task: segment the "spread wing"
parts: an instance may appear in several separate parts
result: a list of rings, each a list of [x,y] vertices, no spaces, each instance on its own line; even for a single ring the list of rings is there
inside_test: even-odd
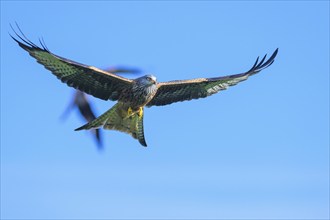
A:
[[[189,80],[181,80],[165,82],[158,84],[158,89],[156,94],[153,98],[147,105],[148,107],[153,106],[158,106],[165,105],[177,102],[195,99],[202,98],[209,96],[236,84],[247,79],[250,76],[255,74],[268,67],[273,63],[279,49],[276,49],[269,59],[265,61],[267,54],[259,61],[259,56],[252,68],[248,71],[244,73],[226,76],[221,77],[209,78],[201,78]]]
[[[50,52],[44,44],[40,40],[41,48],[26,38],[24,34],[21,31],[21,36],[15,32],[18,38],[11,36],[17,43],[41,64],[47,69],[51,71],[56,77],[69,86],[104,100],[118,100],[120,94],[126,89],[132,87],[132,80],[104,71],[95,67],[85,65],[56,55]]]

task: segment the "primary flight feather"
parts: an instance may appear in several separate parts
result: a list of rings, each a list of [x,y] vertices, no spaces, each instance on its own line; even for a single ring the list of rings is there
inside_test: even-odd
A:
[[[129,134],[140,142],[143,146],[147,146],[144,136],[143,125],[143,108],[146,107],[167,105],[172,103],[207,97],[247,79],[250,76],[255,74],[268,67],[273,63],[278,51],[278,48],[266,61],[266,55],[259,61],[258,57],[252,68],[246,72],[238,74],[212,78],[202,78],[187,80],[180,80],[158,83],[155,76],[151,75],[147,75],[131,80],[102,70],[95,67],[82,64],[59,56],[54,54],[48,50],[44,43],[40,42],[41,48],[26,38],[21,31],[21,36],[15,32],[17,38],[11,36],[18,44],[47,69],[51,71],[56,77],[69,86],[104,100],[119,101],[112,108],[97,118],[81,127],[75,130],[102,128],[121,131]]]

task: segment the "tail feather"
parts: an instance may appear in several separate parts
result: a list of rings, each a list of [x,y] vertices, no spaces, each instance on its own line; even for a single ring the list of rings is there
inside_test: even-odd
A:
[[[115,106],[113,107],[97,118],[82,126],[76,129],[75,130],[75,131],[84,130],[95,129],[100,127],[104,125],[106,121],[115,110]]]
[[[141,117],[138,116],[137,131],[137,138],[141,145],[145,146],[146,148],[147,146],[144,136],[143,118],[144,114],[143,116],[143,113]]]
[[[104,129],[121,131],[129,134],[140,142],[140,144],[146,147],[147,145],[144,137],[143,124],[143,115],[144,114],[140,115],[136,112],[131,113],[133,114],[128,115],[128,108],[121,103],[117,103],[116,105],[96,119],[76,129],[76,131],[86,129],[86,130],[90,129],[94,129],[103,126]]]

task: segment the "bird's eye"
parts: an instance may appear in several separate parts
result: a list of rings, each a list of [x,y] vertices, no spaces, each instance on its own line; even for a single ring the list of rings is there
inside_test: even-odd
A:
[[[150,81],[152,80],[151,77],[147,77],[147,80]]]

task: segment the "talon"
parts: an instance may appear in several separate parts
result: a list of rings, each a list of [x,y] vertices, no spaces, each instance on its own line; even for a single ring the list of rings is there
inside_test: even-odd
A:
[[[133,112],[132,108],[130,107],[129,106],[127,113],[129,117]]]
[[[143,115],[143,107],[140,107],[138,113],[139,117],[141,118]]]

